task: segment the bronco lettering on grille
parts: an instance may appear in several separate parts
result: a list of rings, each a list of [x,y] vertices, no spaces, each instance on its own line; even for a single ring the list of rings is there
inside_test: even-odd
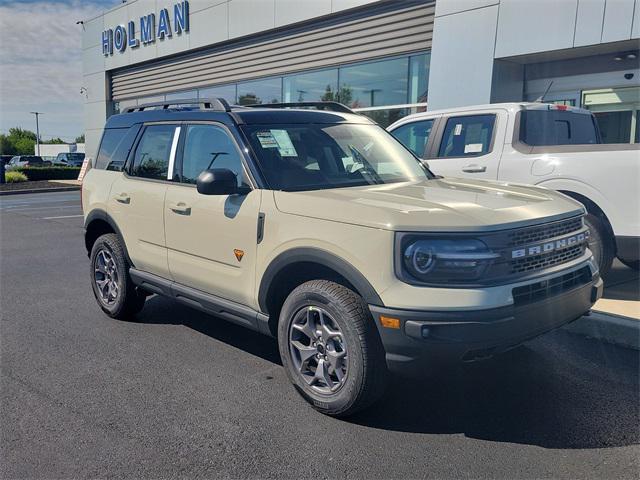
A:
[[[589,237],[589,232],[588,230],[584,232],[557,240],[527,246],[523,248],[512,250],[510,258],[515,259],[544,254],[581,244],[587,242]]]

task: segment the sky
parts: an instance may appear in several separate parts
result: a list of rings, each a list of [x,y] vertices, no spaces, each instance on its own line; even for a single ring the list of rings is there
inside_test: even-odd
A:
[[[119,4],[121,0],[92,0],[88,1],[72,0],[0,0],[0,133],[7,133],[9,128],[17,126],[36,131],[35,116],[28,112],[35,111],[44,112],[40,119],[40,132],[43,139],[59,137],[70,143],[83,132],[83,95],[79,92],[82,85],[82,74],[81,25],[75,24],[78,20],[90,18],[111,7]]]

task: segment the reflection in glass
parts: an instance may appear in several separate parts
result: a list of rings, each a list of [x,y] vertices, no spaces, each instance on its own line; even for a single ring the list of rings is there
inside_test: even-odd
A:
[[[410,57],[409,90],[409,99],[408,103],[423,103],[427,101],[427,95],[429,71],[430,59],[430,53],[425,53]]]
[[[308,73],[303,73],[284,77],[284,102],[324,101],[335,100],[335,92],[337,91],[338,79],[338,69],[332,69],[331,70],[319,71]]]
[[[223,98],[228,102],[232,104],[236,103],[236,84],[231,84],[229,85],[224,85],[204,88],[199,90],[199,98]]]
[[[357,108],[407,103],[408,93],[408,73],[409,59],[407,57],[340,68],[340,89],[338,93],[338,100],[352,108]]]
[[[238,104],[241,105],[270,103],[278,103],[282,101],[282,78],[272,78],[255,81],[239,83],[237,86]]]
[[[405,117],[410,113],[409,109],[405,108],[398,108],[394,109],[390,109],[367,111],[362,111],[358,113],[366,116],[370,118],[380,125],[381,127],[385,128],[401,118]]]
[[[629,143],[631,135],[631,127],[632,111],[628,110],[626,111],[604,112],[593,112],[597,119],[602,139],[602,143],[610,144],[613,143]]]
[[[184,99],[194,99],[198,97],[198,94],[196,90],[188,90],[190,91],[185,91],[173,93],[169,93],[165,95],[166,100],[169,101]]]

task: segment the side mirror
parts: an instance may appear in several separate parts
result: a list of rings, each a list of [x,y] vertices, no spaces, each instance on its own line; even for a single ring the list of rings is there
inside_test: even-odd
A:
[[[231,170],[222,168],[220,169],[213,169],[205,170],[199,174],[196,183],[198,193],[205,195],[232,195],[240,192],[236,176]]]

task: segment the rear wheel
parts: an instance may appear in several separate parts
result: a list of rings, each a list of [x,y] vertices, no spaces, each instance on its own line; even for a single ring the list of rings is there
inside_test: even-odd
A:
[[[304,283],[295,289],[286,299],[281,312],[278,329],[278,342],[283,365],[289,378],[302,396],[317,410],[325,414],[335,416],[348,416],[370,405],[378,399],[386,386],[387,374],[383,348],[367,306],[360,296],[348,288],[330,281],[318,280]]]
[[[585,225],[590,229],[589,247],[599,268],[601,277],[604,277],[610,270],[615,254],[615,248],[614,241],[601,218],[591,213],[587,213],[585,217]]]
[[[91,253],[91,283],[93,292],[100,307],[110,317],[120,319],[128,319],[140,312],[144,305],[146,296],[143,292],[139,291],[133,283],[128,272],[129,266],[123,245],[117,235],[111,233],[102,235],[95,241]]]

